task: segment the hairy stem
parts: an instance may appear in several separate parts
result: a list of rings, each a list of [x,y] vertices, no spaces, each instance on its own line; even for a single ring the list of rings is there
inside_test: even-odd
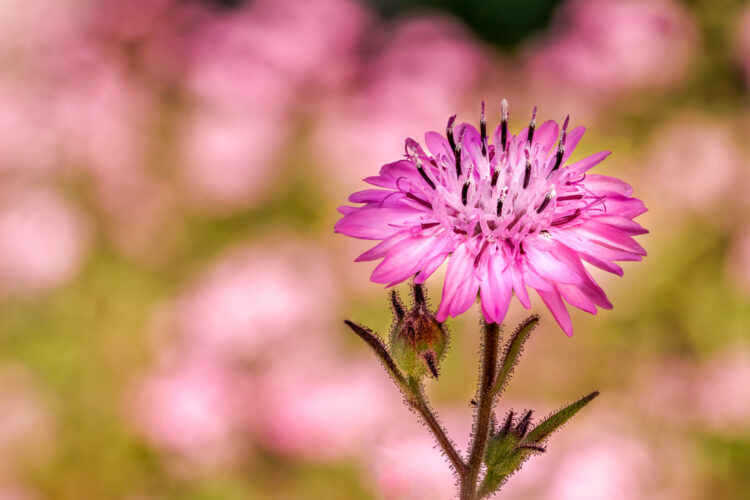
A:
[[[364,341],[369,345],[388,371],[391,377],[402,393],[411,408],[419,414],[432,433],[454,469],[460,478],[463,478],[468,468],[425,399],[421,384],[413,379],[407,380],[398,368],[385,346],[379,337],[369,330],[346,319],[345,323]]]
[[[414,387],[412,390],[413,399],[406,395],[410,405],[422,418],[434,436],[459,477],[463,477],[466,473],[467,467],[454,445],[437,419],[434,413],[425,400],[421,387]]]
[[[461,475],[460,500],[476,500],[477,483],[489,434],[494,399],[493,388],[496,378],[500,324],[492,323],[485,323],[483,330],[483,346],[480,378],[471,444],[471,449],[465,473]]]

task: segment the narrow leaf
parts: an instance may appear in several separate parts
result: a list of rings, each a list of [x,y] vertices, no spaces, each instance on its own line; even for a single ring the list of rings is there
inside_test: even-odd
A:
[[[350,328],[363,340],[370,346],[387,369],[390,374],[395,380],[400,385],[405,387],[405,381],[403,376],[393,360],[387,349],[379,337],[370,330],[359,325],[349,320],[343,322]]]
[[[499,370],[493,389],[493,394],[498,394],[505,387],[520,356],[524,344],[540,320],[538,315],[532,315],[519,325],[507,344],[502,364]]]
[[[599,395],[599,391],[595,391],[553,414],[539,424],[539,425],[529,432],[526,440],[529,442],[539,443],[545,440],[551,434],[563,425],[581,409]]]

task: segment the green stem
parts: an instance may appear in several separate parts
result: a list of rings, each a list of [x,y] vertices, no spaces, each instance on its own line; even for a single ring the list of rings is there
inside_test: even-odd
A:
[[[412,399],[405,394],[410,405],[422,418],[425,423],[433,434],[457,474],[461,477],[466,473],[467,467],[454,445],[437,419],[434,413],[425,399],[421,385],[418,381],[411,391]]]
[[[460,500],[476,500],[477,483],[489,435],[490,425],[494,403],[493,386],[495,382],[497,366],[500,325],[493,323],[485,324],[483,330],[483,347],[481,372],[477,400],[477,408],[475,412],[473,432],[471,442],[471,449],[465,473],[461,475],[460,488]]]

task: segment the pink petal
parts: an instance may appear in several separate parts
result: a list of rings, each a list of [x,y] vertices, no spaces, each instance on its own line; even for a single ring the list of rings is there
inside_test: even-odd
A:
[[[584,173],[603,161],[607,157],[612,153],[608,151],[603,151],[580,160],[566,167],[566,168],[571,174],[571,176],[575,177]]]
[[[513,289],[517,297],[523,306],[528,310],[531,306],[530,301],[526,287],[526,286],[523,280],[522,271],[519,264],[516,263],[509,266],[511,274],[512,284]]]
[[[588,239],[592,241],[603,243],[611,247],[644,256],[646,255],[646,250],[630,236],[619,230],[608,225],[597,222],[593,220],[589,220],[582,224],[569,229],[572,233],[578,235],[584,239]]]
[[[622,231],[630,236],[634,236],[648,234],[648,230],[643,228],[640,224],[627,218],[617,215],[604,214],[592,217],[594,221],[608,225]]]
[[[441,303],[436,316],[439,321],[444,321],[449,315],[455,317],[468,309],[475,299],[479,288],[479,280],[475,277],[473,264],[474,258],[469,251],[466,245],[462,243],[454,252],[449,261],[442,296]]]
[[[435,239],[433,236],[417,237],[412,236],[401,241],[392,247],[388,252],[381,263],[376,267],[371,276],[371,280],[376,283],[395,284],[405,280],[418,272],[425,253],[435,244]]]
[[[528,261],[535,271],[542,277],[553,281],[574,284],[580,283],[582,279],[579,273],[572,269],[564,262],[557,258],[554,253],[539,249],[530,244],[524,246]]]
[[[633,192],[632,186],[621,180],[613,177],[597,174],[588,174],[584,182],[586,189],[598,195],[609,194],[617,194],[623,196],[631,196]]]
[[[502,323],[507,313],[512,295],[512,279],[509,272],[506,273],[507,265],[504,256],[500,253],[495,253],[490,256],[480,287],[481,293],[481,303],[482,309],[485,319],[489,322]]]
[[[398,208],[371,206],[367,205],[347,214],[338,221],[334,227],[335,232],[362,239],[384,239],[403,229],[404,225],[416,223],[425,212],[411,207]]]
[[[379,203],[384,201],[388,196],[398,196],[403,197],[402,194],[387,190],[377,189],[367,189],[351,194],[348,199],[352,203]]]
[[[556,143],[559,133],[559,127],[556,121],[550,120],[543,123],[537,130],[534,137],[535,144],[539,144],[540,149],[547,154]]]
[[[573,327],[570,315],[558,291],[554,289],[552,292],[548,292],[537,290],[537,292],[552,313],[554,317],[567,336],[571,337],[573,333]]]
[[[577,146],[584,134],[586,129],[582,126],[579,126],[568,132],[567,137],[565,148],[565,152],[563,158],[563,163],[567,162],[567,161]]]
[[[384,257],[392,247],[405,239],[411,237],[410,231],[406,230],[393,235],[377,244],[377,245],[365,252],[355,259],[355,262],[369,261],[378,259]]]
[[[449,159],[453,158],[454,154],[446,138],[439,133],[431,131],[425,134],[425,144],[435,158],[442,156]]]
[[[594,303],[585,295],[581,289],[574,285],[560,284],[558,288],[562,298],[571,305],[591,314],[597,314],[597,309]]]

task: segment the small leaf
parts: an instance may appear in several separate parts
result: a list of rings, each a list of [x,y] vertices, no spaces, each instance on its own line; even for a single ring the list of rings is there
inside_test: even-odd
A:
[[[506,385],[519,358],[524,344],[540,320],[538,315],[532,315],[519,325],[507,344],[502,364],[498,372],[493,390],[493,394],[498,394]]]
[[[520,438],[514,433],[503,434],[502,431],[489,440],[485,454],[486,473],[479,489],[479,497],[481,498],[499,489],[509,476],[518,470],[527,457],[533,453],[538,452],[536,444],[533,449],[528,445],[521,442]]]
[[[529,442],[538,443],[543,441],[563,425],[581,409],[599,395],[599,391],[595,391],[590,394],[573,403],[553,414],[543,421],[536,427],[529,432],[526,440]]]

